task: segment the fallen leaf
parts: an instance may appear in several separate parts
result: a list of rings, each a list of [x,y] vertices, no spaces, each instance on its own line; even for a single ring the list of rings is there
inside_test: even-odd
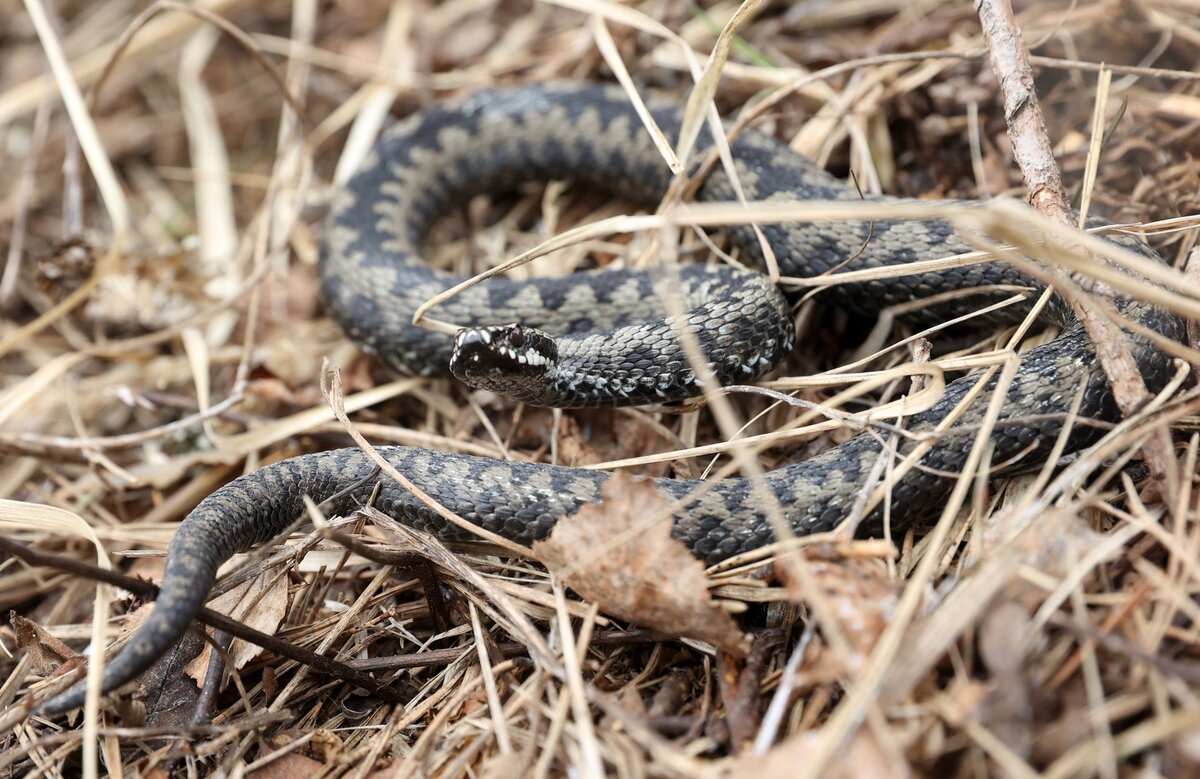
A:
[[[134,559],[125,572],[130,576],[157,584],[161,583],[167,558],[163,557],[143,557]],[[138,597],[119,590],[122,595],[128,599]]]
[[[861,728],[854,734],[820,775],[828,779],[905,779],[913,774],[906,763],[890,759],[868,728]],[[793,776],[798,767],[808,762],[822,735],[820,730],[802,733],[787,739],[762,755],[748,756],[735,760],[728,774],[733,779],[770,779]]]
[[[268,635],[273,635],[284,617],[287,603],[287,578],[277,576],[275,571],[265,571],[258,576],[240,584],[207,604],[211,608]],[[234,640],[230,646],[229,657],[235,668],[240,669],[261,652],[259,646],[240,640]],[[204,649],[187,667],[187,673],[202,687],[206,675],[212,650],[212,646],[206,643]]]
[[[898,597],[898,589],[880,562],[871,558],[823,559],[817,556],[827,553],[827,549],[814,548],[808,550],[806,566],[812,581],[849,646],[849,653],[834,651],[828,643],[814,642],[810,652],[794,680],[797,689],[801,690],[844,679],[861,669],[893,615]],[[792,600],[802,602],[805,596],[798,583],[787,579],[787,569],[781,566],[777,571],[788,587]]]
[[[314,730],[284,730],[270,736],[267,740],[273,749],[283,749],[306,734],[309,738],[305,748],[307,754],[325,764],[337,759],[345,750],[345,740],[335,732],[324,728],[318,728]]]
[[[78,666],[82,661],[83,657],[70,649],[66,644],[50,635],[43,627],[13,611],[10,614],[10,622],[14,629],[17,647],[26,649],[36,672],[43,676],[69,671]]]
[[[329,767],[325,764],[297,753],[289,753],[271,761],[262,767],[246,775],[254,779],[288,779],[299,776],[316,775],[322,773]]]
[[[529,768],[528,757],[517,752],[510,752],[506,754],[499,754],[486,758],[478,775],[483,779],[504,779],[508,777],[518,777],[526,774]]]
[[[843,668],[857,669],[872,650],[894,613],[898,596],[897,587],[888,577],[884,568],[877,561],[858,559],[835,561],[809,558],[807,565],[814,584],[830,609],[853,652],[852,657],[842,658]],[[786,582],[786,568],[781,568],[780,572],[795,600],[802,600],[802,595],[796,582]]]
[[[142,675],[138,678],[137,691],[131,699],[122,699],[145,724],[156,728],[175,729],[185,727],[194,716],[201,691],[194,682],[184,672],[189,664],[207,645],[200,637],[197,631],[189,631],[165,653]]]
[[[668,451],[677,445],[652,426],[649,415],[635,415],[617,410],[605,410],[585,418],[589,424],[581,425],[578,418],[564,416],[559,424],[559,463],[575,466],[592,465],[607,461],[645,456]],[[645,476],[665,476],[669,469],[666,462],[641,467],[636,473]]]
[[[731,616],[711,599],[703,566],[682,543],[670,536],[671,522],[663,521],[646,522],[649,517],[666,516],[670,505],[650,482],[618,471],[602,487],[602,502],[584,507],[572,517],[560,519],[548,540],[533,544],[533,554],[583,598],[598,605],[603,612],[652,629],[664,635],[701,639],[735,656],[745,656],[749,645]]]

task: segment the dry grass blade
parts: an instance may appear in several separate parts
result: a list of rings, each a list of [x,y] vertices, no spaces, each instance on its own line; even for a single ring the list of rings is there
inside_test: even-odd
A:
[[[364,86],[356,100],[348,103],[357,107],[353,123],[332,180],[341,185],[358,169],[373,145],[390,108],[397,95],[397,88],[391,83],[373,83]],[[411,78],[412,58],[405,54],[404,40],[410,34],[414,7],[408,3],[393,3],[384,32],[383,51],[387,54],[381,65],[394,78],[401,83]]]
[[[599,50],[628,96],[631,104],[635,109],[669,168],[678,176],[683,170],[683,165],[676,151],[658,126],[637,89],[601,16],[593,16],[591,25]]]
[[[197,175],[195,179],[196,210],[200,261],[218,268],[236,254],[238,240],[228,156],[211,96],[204,87],[201,75],[219,38],[217,29],[204,26],[186,45],[180,67],[180,91],[190,146],[190,155]]]
[[[684,160],[689,157],[704,122],[709,116],[722,70],[729,57],[735,32],[742,23],[755,14],[762,4],[760,0],[744,0],[730,18],[719,35],[696,85],[691,92],[684,110],[684,119],[680,131],[679,154]]]
[[[9,533],[32,532],[53,536],[77,536],[87,541],[95,548],[97,561],[100,567],[108,569],[112,564],[106,551],[88,523],[76,514],[54,507],[0,499],[0,527]],[[86,677],[87,693],[84,709],[83,739],[93,739],[83,750],[83,774],[88,777],[98,776],[98,762],[94,744],[98,723],[100,685],[103,663],[94,659],[89,663]],[[92,607],[94,615],[108,614],[111,595],[110,588],[104,584],[96,584]],[[89,636],[92,647],[104,647],[107,643],[107,619],[94,619]]]

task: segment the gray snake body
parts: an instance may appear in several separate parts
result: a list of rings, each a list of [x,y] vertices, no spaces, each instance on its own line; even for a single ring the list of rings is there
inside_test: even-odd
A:
[[[670,185],[670,174],[623,94],[607,87],[541,86],[483,93],[459,105],[431,108],[388,132],[365,167],[337,197],[326,232],[321,271],[326,305],[348,334],[403,373],[442,375],[455,351],[453,338],[411,326],[415,307],[460,280],[421,262],[419,249],[431,221],[454,202],[474,193],[509,189],[522,179],[573,178],[652,204]],[[695,380],[653,293],[657,272],[615,270],[520,282],[497,279],[470,289],[437,310],[436,316],[466,326],[515,322],[557,335],[560,364],[547,384],[515,393],[528,401],[564,405],[595,405],[670,400],[696,395]],[[273,537],[303,512],[302,495],[320,502],[371,476],[374,465],[358,449],[347,449],[287,459],[237,479],[205,499],[186,519],[171,542],[161,594],[147,623],[104,671],[105,691],[139,674],[179,638],[206,599],[218,566],[235,553]],[[499,461],[413,448],[385,447],[384,456],[433,499],[472,523],[525,545],[548,534],[557,519],[597,500],[608,474],[566,467]],[[1080,418],[1115,420],[1110,391],[1082,327],[1066,318],[1059,338],[1024,355],[992,438],[992,462],[1027,468],[1043,463],[1062,428],[1064,413],[1081,390]],[[793,345],[787,301],[757,274],[735,269],[686,268],[678,276],[689,318],[720,381],[742,382],[774,366]],[[948,256],[968,249],[946,224],[934,221],[763,226],[785,276],[811,276]],[[762,477],[798,535],[829,530],[844,519],[864,485],[888,435],[875,431]],[[711,563],[770,542],[773,534],[748,478],[723,480],[684,505],[672,532],[700,558]],[[749,200],[857,199],[860,195],[769,137],[747,132],[732,145],[738,176]],[[898,528],[940,506],[974,442],[987,395],[966,407],[957,430],[947,433],[890,490],[891,523]],[[953,289],[1018,285],[1038,291],[1038,283],[998,262],[835,287],[827,293],[840,304],[864,313]],[[375,507],[444,539],[472,538],[383,477]],[[904,422],[912,432],[929,431],[962,401],[977,379],[970,376],[952,382],[938,404]],[[1169,358],[1140,338],[1129,341],[1149,385],[1163,386]],[[1179,319],[1140,304],[1123,304],[1129,316],[1172,339],[1182,336]],[[972,311],[1011,292],[984,291],[923,313],[934,318]],[[353,511],[375,488],[373,480],[343,494],[328,507],[330,513]],[[699,192],[704,200],[732,200],[732,190],[723,173],[714,173]],[[689,498],[701,482],[660,479],[655,484],[671,499]],[[746,257],[757,261],[760,249],[750,228],[736,228],[731,236]],[[80,705],[83,690],[75,688],[42,707],[47,714]],[[654,105],[653,112],[669,138],[678,131],[676,110]],[[1076,449],[1095,438],[1095,427],[1077,424],[1068,446]],[[877,527],[884,508],[880,505],[866,519]],[[1004,315],[1022,317],[1029,308],[1015,305]],[[912,450],[911,438],[899,440],[899,453]]]

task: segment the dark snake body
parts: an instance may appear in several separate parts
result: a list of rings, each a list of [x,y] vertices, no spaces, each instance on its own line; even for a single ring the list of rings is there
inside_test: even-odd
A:
[[[481,94],[457,106],[431,108],[388,132],[365,167],[337,198],[327,230],[321,268],[325,298],[332,314],[354,339],[406,374],[442,375],[452,339],[411,326],[415,306],[460,280],[422,263],[418,249],[433,218],[470,194],[501,190],[527,179],[573,178],[652,205],[670,185],[670,174],[622,92],[596,86],[537,86]],[[148,622],[104,671],[105,691],[138,675],[179,638],[205,601],[219,565],[234,554],[273,537],[303,512],[302,495],[320,502],[362,481],[325,508],[331,514],[354,511],[380,483],[376,508],[448,540],[473,537],[431,511],[387,477],[372,479],[373,465],[358,449],[345,449],[287,459],[237,479],[205,499],[184,521],[171,543],[160,597]],[[530,281],[490,280],[438,308],[433,315],[464,325],[520,321],[582,342],[568,347],[606,369],[618,397],[601,399],[596,382],[566,380],[551,391],[567,406],[679,398],[696,392],[671,334],[660,325],[662,306],[653,296],[656,272],[617,270]],[[597,500],[608,474],[574,468],[500,461],[413,448],[386,447],[380,450],[397,469],[438,502],[462,518],[523,545],[546,536],[557,519]],[[1062,428],[1064,414],[1080,391],[1082,404],[1067,450],[1085,445],[1099,434],[1087,421],[1116,419],[1111,393],[1082,327],[1066,318],[1060,337],[1025,354],[991,439],[991,461],[1028,469],[1044,462]],[[945,223],[908,221],[763,226],[784,276],[813,276],[953,255],[968,249]],[[714,325],[698,320],[704,348],[723,382],[759,375],[791,346],[791,321],[782,297],[754,297],[761,277],[744,271],[687,268],[678,283],[685,296],[723,312]],[[843,520],[866,483],[888,434],[875,430],[809,459],[768,473],[764,481],[797,535],[829,530]],[[748,479],[735,478],[713,485],[680,510],[672,532],[700,558],[713,563],[772,541],[765,510]],[[748,132],[732,145],[738,176],[749,200],[858,199],[860,195],[771,138]],[[892,526],[900,528],[940,508],[972,446],[989,400],[985,392],[890,491]],[[1003,264],[982,264],[943,271],[832,287],[825,297],[862,313],[952,290],[996,285],[1040,290],[1041,285]],[[977,383],[974,374],[951,383],[935,407],[906,419],[904,427],[915,433],[931,431]],[[1160,388],[1168,376],[1169,358],[1140,338],[1130,344],[1150,387]],[[1179,319],[1138,304],[1123,304],[1127,315],[1172,339],[1182,337]],[[991,291],[925,311],[925,318],[949,317],[1011,295],[1011,291]],[[718,171],[699,192],[707,200],[733,200],[729,181]],[[655,483],[671,499],[689,497],[703,483],[659,478]],[[760,250],[751,229],[730,231],[744,256],[757,261]],[[755,310],[765,331],[746,331],[728,313],[741,306]],[[655,105],[654,114],[668,137],[675,137],[680,122],[676,110]],[[631,343],[579,335],[582,331],[617,327],[633,334]],[[45,712],[63,711],[83,701],[78,687],[46,704]],[[724,283],[737,290],[736,306],[719,292]],[[879,527],[883,506],[867,515],[867,526]],[[652,373],[655,365],[673,365],[668,380]],[[1029,306],[1012,306],[1003,315],[1021,318]],[[906,436],[897,443],[901,456],[916,445]]]

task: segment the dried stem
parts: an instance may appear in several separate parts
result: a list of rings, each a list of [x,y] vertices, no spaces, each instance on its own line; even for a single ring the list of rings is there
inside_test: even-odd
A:
[[[1036,210],[1067,226],[1075,226],[1076,220],[1055,159],[1036,92],[1028,53],[1009,0],[976,0],[976,7],[1003,97],[1005,114],[1014,157],[1023,174],[1030,203]],[[1121,331],[1099,302],[1086,294],[1071,299],[1073,310],[1085,327],[1095,347],[1097,358],[1107,376],[1117,404],[1123,415],[1132,414],[1151,397]],[[1156,476],[1164,477],[1175,472],[1170,440],[1157,435],[1147,446],[1145,453]],[[1076,274],[1074,280],[1085,291],[1101,294],[1112,293],[1083,274]]]

